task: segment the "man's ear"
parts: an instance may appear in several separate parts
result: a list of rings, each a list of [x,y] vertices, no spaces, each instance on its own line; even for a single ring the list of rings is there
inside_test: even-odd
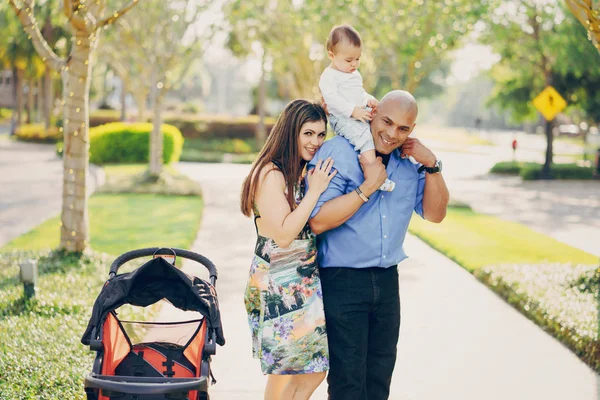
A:
[[[409,134],[409,136],[412,135],[413,132],[415,127],[416,127],[416,125],[418,124],[414,123]]]

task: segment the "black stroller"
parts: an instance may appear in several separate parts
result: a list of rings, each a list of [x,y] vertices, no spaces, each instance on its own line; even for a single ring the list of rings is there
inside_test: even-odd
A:
[[[209,399],[208,389],[212,375],[210,368],[211,356],[216,353],[216,344],[225,345],[215,289],[217,270],[211,261],[200,255],[186,250],[165,248],[146,248],[128,252],[118,257],[111,266],[108,279],[94,305],[91,318],[81,341],[97,352],[92,371],[85,379],[85,390],[88,400],[134,400],[183,399],[195,400]],[[178,322],[143,322],[118,320],[116,310],[124,304],[145,307],[155,303],[164,298],[180,310],[199,313],[195,319]],[[196,277],[190,277],[174,266],[176,256],[193,260],[205,266],[210,273],[210,283]],[[151,260],[131,272],[117,275],[118,268],[129,260],[153,255]],[[142,331],[142,335],[136,335],[135,328]]]

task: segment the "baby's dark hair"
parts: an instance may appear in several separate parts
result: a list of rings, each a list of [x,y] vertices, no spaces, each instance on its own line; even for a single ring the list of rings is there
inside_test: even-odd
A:
[[[326,46],[328,51],[334,51],[335,46],[341,41],[345,41],[354,46],[360,48],[362,45],[362,41],[360,36],[358,32],[351,26],[347,24],[342,25],[334,26],[330,32],[328,37]]]

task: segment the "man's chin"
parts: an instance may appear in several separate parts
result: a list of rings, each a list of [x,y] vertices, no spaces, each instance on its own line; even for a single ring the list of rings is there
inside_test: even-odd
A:
[[[377,153],[387,155],[392,153],[397,147],[392,147],[388,146],[382,147],[384,146],[380,146],[375,149]]]

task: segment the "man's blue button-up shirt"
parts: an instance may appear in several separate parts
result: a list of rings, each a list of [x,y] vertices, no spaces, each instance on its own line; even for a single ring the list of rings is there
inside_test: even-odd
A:
[[[425,173],[418,173],[419,164],[414,166],[408,159],[401,159],[399,149],[392,152],[386,169],[388,178],[396,183],[395,189],[391,192],[377,191],[370,196],[370,200],[361,206],[357,212],[341,226],[318,235],[318,262],[320,267],[350,267],[354,268],[387,267],[397,264],[407,257],[402,248],[413,210],[423,218],[423,197],[425,182]],[[337,197],[354,191],[365,179],[358,160],[358,154],[347,140],[339,135],[323,144],[309,164],[308,169],[314,168],[318,160],[325,160],[328,156],[334,159],[334,168],[338,171],[320,198],[310,217],[312,218],[319,212],[323,204]]]

